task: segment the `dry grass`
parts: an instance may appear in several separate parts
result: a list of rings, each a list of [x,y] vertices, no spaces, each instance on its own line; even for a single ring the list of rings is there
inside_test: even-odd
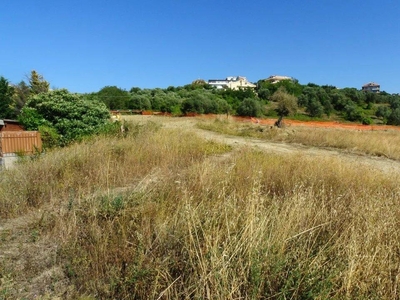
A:
[[[275,141],[301,144],[309,146],[322,147],[330,147],[342,149],[353,152],[385,157],[393,159],[400,160],[400,132],[396,131],[361,131],[344,129],[301,127],[288,127],[281,129],[265,125],[260,125],[249,123],[243,123],[221,119],[217,119],[214,121],[203,121],[198,124],[200,128],[214,131],[226,134],[252,137]]]
[[[135,299],[325,299],[399,299],[400,233],[399,178],[346,164],[337,158],[311,158],[298,155],[272,155],[245,148],[222,157],[214,156],[230,150],[226,146],[204,141],[187,133],[161,129],[153,125],[146,125],[126,139],[97,139],[49,154],[38,162],[26,163],[3,175],[0,184],[0,206],[7,208],[1,211],[2,216],[17,215],[33,206],[45,208],[39,237],[56,240],[60,247],[58,258],[71,282],[76,286],[74,297],[81,295],[94,298]]]

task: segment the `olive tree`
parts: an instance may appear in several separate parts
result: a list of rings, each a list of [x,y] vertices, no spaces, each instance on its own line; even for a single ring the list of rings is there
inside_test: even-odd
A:
[[[260,117],[261,116],[263,112],[263,108],[261,102],[253,98],[247,98],[242,101],[237,110],[237,114],[240,116]]]
[[[286,92],[285,88],[281,87],[272,95],[271,100],[278,103],[278,106],[276,110],[279,116],[279,120],[276,123],[277,126],[280,127],[282,126],[282,121],[285,116],[293,115],[297,112],[298,106],[297,97]]]

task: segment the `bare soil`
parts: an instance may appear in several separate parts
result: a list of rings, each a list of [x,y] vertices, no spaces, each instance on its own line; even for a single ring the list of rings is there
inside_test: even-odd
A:
[[[212,115],[192,117],[183,117],[145,116],[137,115],[135,116],[124,116],[128,120],[132,120],[138,122],[145,122],[149,120],[162,123],[165,128],[177,128],[181,130],[189,130],[206,139],[228,144],[234,147],[245,146],[252,147],[272,153],[289,154],[295,154],[318,157],[336,157],[340,159],[354,164],[355,169],[359,165],[363,165],[369,168],[386,172],[400,172],[400,162],[387,158],[354,153],[342,149],[323,147],[313,147],[290,143],[282,143],[252,138],[227,135],[196,128],[198,121],[204,118],[210,119],[217,117]],[[318,127],[317,124],[324,123],[320,126],[328,128],[338,128],[352,130],[359,130],[360,127],[365,128],[370,127],[366,125],[348,124],[344,124],[332,122],[304,122],[285,120],[286,124],[292,126],[303,126]],[[274,125],[274,120],[268,119],[261,120],[248,118],[233,118],[241,122],[258,122],[258,124],[270,125]],[[398,126],[374,126],[380,130],[386,130],[394,128],[400,130]]]

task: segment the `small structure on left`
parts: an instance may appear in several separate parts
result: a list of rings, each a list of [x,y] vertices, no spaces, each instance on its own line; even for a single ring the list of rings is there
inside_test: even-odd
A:
[[[5,168],[7,169],[13,166],[13,165],[17,160],[19,156],[24,155],[31,155],[38,152],[42,152],[42,142],[40,134],[38,131],[25,131],[18,121],[5,119],[3,120],[0,119],[0,169]]]

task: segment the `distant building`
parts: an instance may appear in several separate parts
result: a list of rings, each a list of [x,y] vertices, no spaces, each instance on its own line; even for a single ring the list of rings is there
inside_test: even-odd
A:
[[[276,75],[273,75],[269,77],[268,78],[263,80],[263,81],[272,83],[273,84],[277,83],[284,80],[293,80],[293,78],[292,77]]]
[[[367,91],[375,93],[379,93],[380,91],[380,85],[376,83],[372,82],[370,82],[362,86],[362,91]]]
[[[225,79],[214,79],[208,80],[208,84],[217,88],[218,89],[229,88],[233,90],[237,90],[241,88],[255,88],[256,86],[248,81],[246,77],[239,76],[235,76],[233,77],[228,77]]]

